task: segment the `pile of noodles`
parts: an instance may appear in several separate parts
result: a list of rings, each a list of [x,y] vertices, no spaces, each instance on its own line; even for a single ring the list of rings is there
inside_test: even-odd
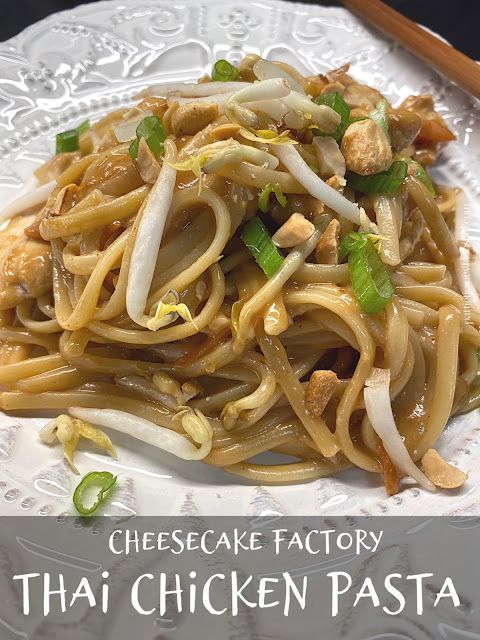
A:
[[[50,410],[75,416],[97,425],[116,428],[176,453],[175,438],[170,448],[167,430],[181,436],[184,457],[196,458],[258,483],[295,483],[319,478],[353,466],[375,474],[385,472],[387,451],[393,450],[388,434],[380,438],[365,407],[365,391],[378,368],[389,372],[386,400],[410,458],[415,464],[436,443],[451,415],[476,408],[480,395],[477,377],[480,311],[471,271],[473,256],[464,236],[465,206],[458,190],[438,187],[435,199],[417,179],[407,180],[385,210],[374,198],[361,198],[342,183],[324,188],[309,166],[315,164],[311,126],[289,122],[288,136],[296,145],[246,135],[252,111],[259,117],[258,130],[286,131],[287,114],[311,117],[304,102],[334,83],[341,88],[354,81],[344,73],[306,78],[284,65],[264,65],[260,79],[253,76],[249,60],[240,65],[240,81],[154,87],[142,95],[136,108],[113,111],[80,135],[80,151],[57,155],[37,172],[37,187],[3,210],[3,219],[14,216],[2,235],[2,277],[8,285],[8,265],[35,243],[48,249],[21,264],[49,280],[39,295],[27,292],[17,304],[1,298],[0,408],[8,412]],[[267,184],[278,184],[288,201],[284,208],[273,199],[269,217],[278,227],[295,211],[312,220],[317,213],[339,221],[341,236],[359,228],[365,211],[393,251],[394,259],[387,262],[396,293],[380,313],[364,314],[352,290],[347,263],[325,264],[315,262],[315,247],[325,227],[317,227],[309,239],[286,251],[282,267],[269,280],[239,237],[246,221],[257,212],[259,194]],[[129,155],[129,124],[144,113],[159,115],[168,134],[158,178],[146,183]],[[170,122],[181,105],[204,101],[218,104],[218,117],[193,135],[173,135]],[[305,391],[314,370],[334,370],[340,381],[320,416],[312,416],[305,404]],[[206,146],[233,139],[243,147],[229,162],[211,163],[210,171],[184,168]],[[212,432],[207,446],[184,425],[182,411],[205,418]],[[169,323],[154,323],[160,301],[174,304]],[[410,156],[437,152],[433,144],[411,145]],[[255,457],[267,452],[280,454],[275,461]],[[394,198],[396,220],[389,219]]]

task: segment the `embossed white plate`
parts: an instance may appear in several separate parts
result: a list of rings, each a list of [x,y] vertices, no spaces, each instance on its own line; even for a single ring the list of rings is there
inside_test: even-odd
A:
[[[231,0],[190,0],[162,2],[126,0],[98,2],[53,15],[0,46],[0,204],[18,196],[35,167],[53,153],[55,132],[71,127],[86,117],[96,118],[119,105],[127,104],[140,88],[155,81],[194,80],[210,69],[216,59],[225,57],[235,63],[248,52],[289,62],[304,71],[321,72],[350,61],[354,76],[382,90],[394,103],[412,93],[433,92],[445,119],[458,135],[458,142],[449,146],[436,173],[445,182],[463,186],[472,205],[471,238],[480,247],[480,224],[476,217],[480,196],[480,123],[478,103],[404,51],[365,26],[345,10],[267,0],[238,3]],[[183,463],[128,439],[114,436],[120,452],[119,463],[85,450],[76,454],[81,472],[102,469],[119,473],[119,487],[105,512],[120,514],[335,514],[455,514],[480,513],[480,468],[477,449],[480,427],[477,413],[451,421],[441,441],[442,452],[471,475],[467,485],[457,493],[429,495],[413,487],[387,500],[380,478],[356,470],[305,485],[286,487],[255,487],[200,463]],[[71,511],[71,493],[78,480],[62,461],[60,449],[41,446],[37,433],[44,420],[0,416],[0,514],[57,514]]]

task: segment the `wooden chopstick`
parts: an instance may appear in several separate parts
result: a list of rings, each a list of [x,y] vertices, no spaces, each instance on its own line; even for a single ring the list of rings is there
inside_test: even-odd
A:
[[[356,14],[402,45],[412,53],[453,81],[475,97],[480,98],[480,65],[467,56],[426,31],[409,19],[379,0],[342,0],[343,5]],[[455,10],[454,4],[451,10]]]

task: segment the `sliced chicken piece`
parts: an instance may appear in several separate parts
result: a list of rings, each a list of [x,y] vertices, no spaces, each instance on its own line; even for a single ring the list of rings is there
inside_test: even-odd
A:
[[[414,142],[420,132],[422,125],[422,121],[419,115],[411,111],[404,109],[395,109],[388,112],[388,121],[390,138],[393,151],[397,152],[407,148]]]
[[[375,109],[378,102],[385,99],[381,93],[375,89],[367,85],[354,82],[352,82],[347,85],[343,95],[345,100],[351,109],[356,108],[360,108],[370,112]]]
[[[48,292],[52,286],[50,244],[40,241],[27,238],[24,233],[24,229],[32,223],[34,219],[31,215],[19,218],[14,218],[6,228],[0,232],[0,281],[0,310],[12,308],[24,300],[41,296]]]
[[[428,94],[422,94],[420,95],[407,97],[402,103],[400,107],[416,114],[421,118],[422,123],[420,132],[417,139],[418,142],[425,142],[442,143],[452,141],[456,139],[456,137],[449,128],[443,118],[436,112],[433,97]]]

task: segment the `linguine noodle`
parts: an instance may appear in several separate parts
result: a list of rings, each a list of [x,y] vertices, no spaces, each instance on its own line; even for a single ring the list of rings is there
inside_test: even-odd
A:
[[[357,83],[343,68],[330,75],[308,77],[249,55],[230,80],[161,86],[145,89],[134,108],[115,111],[79,134],[78,149],[60,152],[38,170],[36,191],[4,207],[0,275],[0,407],[6,412],[48,410],[131,435],[182,457],[199,460],[256,483],[298,483],[323,477],[353,466],[374,474],[384,473],[388,493],[399,491],[399,478],[411,474],[423,487],[434,487],[416,464],[437,442],[450,416],[479,406],[478,364],[480,301],[469,268],[475,254],[466,241],[466,205],[459,189],[431,184],[427,171],[443,145],[454,137],[427,96],[411,97],[394,109],[377,90]],[[392,288],[383,301],[371,290],[365,292],[382,308],[366,312],[355,285],[352,260],[339,249],[349,234],[375,250],[383,276]],[[243,238],[248,223],[256,216],[265,225],[268,241],[277,244],[278,266],[270,275]],[[357,188],[391,169],[396,161],[409,169],[395,189]],[[145,119],[162,124],[167,139],[143,137],[138,133]],[[341,97],[349,110],[348,123],[337,103]],[[259,196],[271,184],[263,209]],[[277,453],[277,459],[256,457],[267,452]],[[130,152],[137,136],[137,158]]]

